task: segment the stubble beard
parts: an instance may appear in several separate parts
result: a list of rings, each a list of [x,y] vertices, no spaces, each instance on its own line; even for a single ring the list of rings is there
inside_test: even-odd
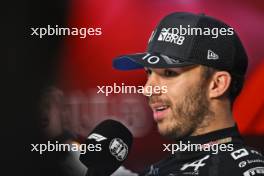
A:
[[[167,128],[162,130],[159,127],[159,131],[161,135],[170,139],[178,140],[183,138],[187,136],[190,136],[195,133],[198,129],[205,128],[209,123],[209,122],[213,115],[209,108],[209,102],[207,98],[206,93],[205,85],[202,84],[198,86],[193,88],[187,92],[186,91],[186,96],[179,100],[173,105],[171,110],[172,114],[164,120],[168,120],[170,121]]]

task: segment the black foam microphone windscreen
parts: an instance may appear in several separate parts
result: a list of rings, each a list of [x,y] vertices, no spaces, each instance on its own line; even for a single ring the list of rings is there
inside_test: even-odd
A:
[[[92,176],[108,176],[112,174],[124,161],[126,159],[132,144],[133,137],[131,133],[124,125],[117,121],[108,119],[102,122],[96,126],[94,130],[90,133],[85,142],[87,149],[85,154],[80,154],[80,161],[88,167],[88,171],[87,175]]]

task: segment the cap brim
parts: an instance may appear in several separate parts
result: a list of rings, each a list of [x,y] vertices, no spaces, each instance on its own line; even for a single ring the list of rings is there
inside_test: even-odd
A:
[[[173,58],[160,54],[140,53],[137,54],[127,55],[126,55],[118,57],[113,60],[113,66],[115,69],[122,70],[127,70],[140,69],[145,67],[154,68],[168,68],[181,67],[185,66],[194,65],[194,63],[188,62],[181,59],[175,58]]]

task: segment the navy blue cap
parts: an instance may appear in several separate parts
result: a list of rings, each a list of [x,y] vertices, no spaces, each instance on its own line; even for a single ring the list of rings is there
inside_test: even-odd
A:
[[[221,70],[226,70],[232,73],[240,76],[244,76],[247,70],[248,60],[246,52],[239,38],[233,29],[226,24],[218,20],[203,14],[195,14],[184,12],[178,12],[167,15],[163,18],[151,35],[148,44],[147,52],[125,55],[119,56],[113,60],[113,67],[120,70],[126,70],[139,69],[144,67],[157,68],[166,68],[181,67],[191,65],[203,65]],[[202,35],[192,34],[187,33],[183,35],[178,33],[179,28],[183,28],[187,30],[195,29],[199,29],[203,30]],[[216,31],[218,35],[216,37]]]

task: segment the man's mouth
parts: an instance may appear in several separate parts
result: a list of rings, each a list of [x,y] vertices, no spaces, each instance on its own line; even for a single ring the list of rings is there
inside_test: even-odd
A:
[[[150,105],[153,111],[154,120],[157,121],[159,121],[166,117],[168,111],[170,106],[165,104],[157,103],[152,104]]]
[[[158,110],[159,112],[162,111],[166,110],[169,106],[167,105],[164,105],[157,107],[153,110],[157,112]]]

